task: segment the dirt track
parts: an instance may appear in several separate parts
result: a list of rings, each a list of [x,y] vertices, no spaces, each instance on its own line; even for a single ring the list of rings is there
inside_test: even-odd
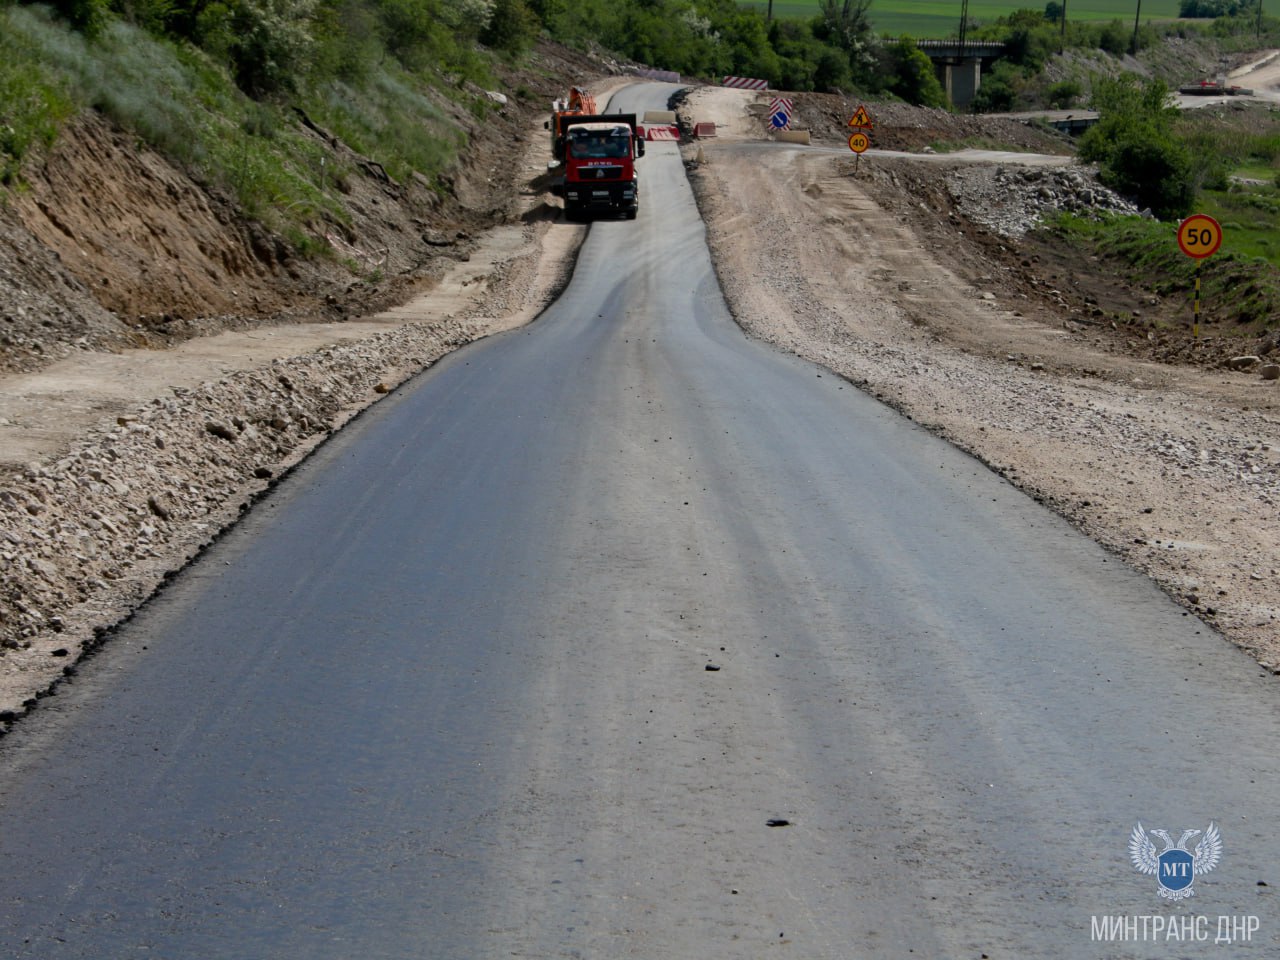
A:
[[[1104,278],[1073,270],[1051,289],[1046,280],[1027,281],[1017,240],[994,239],[945,206],[948,178],[965,157],[928,161],[872,152],[857,169],[837,141],[799,149],[764,143],[743,94],[703,90],[689,102],[694,119],[717,119],[721,136],[685,150],[722,282],[734,313],[748,331],[827,366],[948,437],[1155,578],[1177,599],[1270,667],[1280,667],[1277,495],[1280,442],[1275,383],[1242,374],[1168,366],[1132,359],[1116,349],[1117,333],[1093,322],[1078,297]],[[11,545],[0,568],[21,597],[6,607],[4,630],[12,645],[0,662],[0,710],[14,710],[58,676],[79,643],[121,617],[235,514],[240,505],[325,434],[406,374],[458,343],[530,319],[561,279],[584,229],[542,217],[551,198],[530,186],[544,164],[541,129],[531,131],[526,164],[518,173],[526,222],[491,233],[430,294],[375,321],[386,328],[377,338],[332,347],[356,331],[349,325],[257,329],[151,355],[157,379],[107,377],[113,389],[92,403],[65,386],[95,358],[65,360],[57,396],[16,377],[0,380],[0,437],[9,456],[7,499],[0,498],[0,533]]]

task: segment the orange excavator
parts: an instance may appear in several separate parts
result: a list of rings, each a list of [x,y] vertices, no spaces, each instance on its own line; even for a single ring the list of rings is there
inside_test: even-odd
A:
[[[545,126],[552,132],[552,154],[558,159],[562,159],[563,141],[568,125],[576,117],[597,115],[596,99],[588,90],[575,86],[570,88],[569,97],[553,101],[551,118]]]

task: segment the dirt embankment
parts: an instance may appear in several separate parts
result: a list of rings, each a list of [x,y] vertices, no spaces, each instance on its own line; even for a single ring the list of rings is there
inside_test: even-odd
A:
[[[454,181],[460,200],[435,206],[370,171],[351,185],[354,226],[333,235],[334,263],[301,262],[151,155],[138,154],[98,121],[87,119],[34,176],[30,195],[0,214],[0,292],[10,299],[0,321],[6,375],[0,380],[0,562],[0,725],[22,711],[155,587],[319,440],[384,391],[458,344],[531,318],[562,281],[586,228],[560,222],[544,189],[546,148],[539,105],[512,105],[489,163],[463,165]],[[805,151],[767,145],[743,95],[704,90],[691,106],[721,120],[722,135],[689,165],[729,301],[746,329],[837,371],[964,446],[1155,577],[1181,602],[1269,664],[1280,662],[1275,623],[1280,601],[1275,563],[1278,436],[1273,385],[1244,375],[1142,362],[1100,313],[1160,309],[1101,268],[1012,231],[990,217],[995,194],[1030,209],[1087,198],[1097,185],[1065,157],[905,158],[870,154],[855,168],[837,135]],[[924,111],[876,107],[879,143],[909,146],[962,135],[1013,136],[1005,126]],[[115,221],[82,202],[70,184],[111,181]],[[555,64],[553,83],[582,80],[589,64]],[[363,257],[385,270],[377,281],[341,265]],[[1061,144],[1033,130],[1020,147],[1061,151]],[[818,99],[830,126],[848,105]],[[411,304],[355,324],[391,301]],[[97,394],[81,392],[77,377],[96,378]],[[149,348],[117,358],[110,352],[129,345]]]

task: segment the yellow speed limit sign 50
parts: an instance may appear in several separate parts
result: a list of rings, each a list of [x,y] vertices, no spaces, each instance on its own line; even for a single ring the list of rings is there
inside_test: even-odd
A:
[[[1206,258],[1218,250],[1222,242],[1222,229],[1216,220],[1204,214],[1196,214],[1187,218],[1180,223],[1178,231],[1178,241],[1181,251],[1188,256],[1198,259]]]
[[[868,149],[870,145],[870,139],[866,133],[859,131],[850,136],[848,142],[850,149],[855,153],[860,154]]]

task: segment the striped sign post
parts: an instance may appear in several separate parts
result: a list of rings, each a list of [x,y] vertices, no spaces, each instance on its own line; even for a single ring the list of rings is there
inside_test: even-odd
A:
[[[783,130],[790,129],[791,116],[794,108],[794,103],[791,99],[774,96],[771,101],[768,114],[768,122],[770,127],[775,130]]]
[[[1179,246],[1183,253],[1195,259],[1194,288],[1193,338],[1198,340],[1200,324],[1200,296],[1201,286],[1200,267],[1202,260],[1216,253],[1222,244],[1223,235],[1221,225],[1213,218],[1204,214],[1194,214],[1180,222],[1177,237]]]

